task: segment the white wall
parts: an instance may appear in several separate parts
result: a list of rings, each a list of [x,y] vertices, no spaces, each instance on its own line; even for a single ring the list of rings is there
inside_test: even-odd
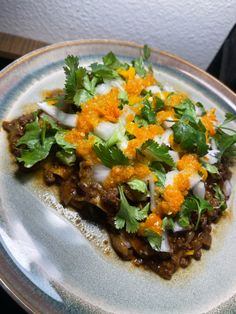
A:
[[[55,42],[73,39],[106,38],[123,39],[147,44],[178,55],[203,68],[207,67],[219,48],[221,44],[236,21],[236,0],[157,0],[123,0],[34,0],[0,0],[0,31],[50,42]]]

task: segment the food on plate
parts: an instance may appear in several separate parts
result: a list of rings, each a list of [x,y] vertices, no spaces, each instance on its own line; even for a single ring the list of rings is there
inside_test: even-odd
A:
[[[236,151],[236,132],[227,124],[236,119],[233,114],[227,113],[223,122],[218,121],[215,108],[207,110],[202,103],[194,101],[184,92],[176,90],[160,81],[148,61],[150,54],[149,48],[145,45],[143,54],[130,63],[122,62],[111,52],[104,56],[101,63],[93,63],[87,68],[80,66],[78,57],[70,55],[65,60],[65,85],[63,90],[51,91],[43,101],[38,103],[38,110],[10,121],[3,122],[3,127],[8,133],[10,150],[15,157],[23,177],[25,169],[43,169],[45,184],[58,184],[61,203],[84,212],[89,211],[94,214],[99,215],[109,234],[111,243],[115,251],[122,259],[131,261],[138,266],[142,265],[168,280],[179,267],[186,268],[192,259],[199,260],[202,254],[202,249],[209,249],[212,241],[211,235],[212,225],[217,222],[227,209],[227,201],[231,195],[230,170]]]

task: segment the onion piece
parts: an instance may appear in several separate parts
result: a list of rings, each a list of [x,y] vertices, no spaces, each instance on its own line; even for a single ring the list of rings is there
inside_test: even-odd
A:
[[[94,134],[106,141],[112,136],[119,126],[118,124],[113,123],[105,121],[104,122],[100,122],[94,129]]]
[[[176,222],[175,222],[173,230],[173,232],[180,232],[185,230],[185,228],[184,228]]]
[[[169,253],[171,251],[168,239],[167,232],[164,232],[162,236],[162,239],[160,251],[161,252]]]
[[[156,85],[153,85],[148,87],[147,86],[146,91],[150,91],[153,93],[151,94],[161,93],[161,91],[160,87]]]
[[[154,137],[154,141],[156,141],[159,145],[164,144],[168,146],[170,146],[169,139],[170,136],[173,135],[173,130],[171,129],[167,129],[162,135],[158,135]]]
[[[174,177],[180,172],[177,170],[173,170],[169,172],[168,171],[166,175],[165,186],[166,187],[169,185],[173,185],[174,179]]]
[[[171,150],[168,151],[169,154],[172,158],[175,164],[176,163],[179,161],[179,156],[178,152]]]
[[[226,197],[229,197],[231,195],[232,187],[232,186],[229,180],[226,180],[224,183],[223,187],[223,191]]]
[[[201,181],[197,183],[193,188],[193,193],[194,195],[204,199],[205,197],[206,190],[205,187],[204,182]]]
[[[103,95],[109,93],[112,87],[110,84],[102,83],[104,84],[101,84],[96,87],[96,92],[95,90],[96,95]]]
[[[72,128],[77,126],[76,125],[77,115],[75,114],[71,114],[65,113],[57,108],[56,106],[50,105],[46,102],[39,102],[38,104],[39,108],[43,110],[43,111],[51,116],[57,120],[61,124]]]
[[[150,197],[150,208],[152,212],[156,207],[156,203],[155,196],[156,196],[155,189],[155,184],[153,179],[151,175],[150,175],[148,179],[149,183]]]
[[[111,169],[103,165],[99,164],[97,165],[96,165],[92,167],[92,171],[93,177],[95,180],[96,181],[100,183],[103,183],[110,173]]]
[[[164,121],[163,124],[164,128],[171,128],[176,122],[172,119],[174,118],[170,116],[165,119],[169,121]]]
[[[189,181],[191,190],[196,184],[198,184],[201,180],[201,176],[196,173],[197,174],[192,174],[194,175],[190,176]]]

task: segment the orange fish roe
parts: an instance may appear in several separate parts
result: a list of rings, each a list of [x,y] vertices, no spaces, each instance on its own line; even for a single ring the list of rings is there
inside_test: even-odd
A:
[[[87,139],[85,138],[85,134],[77,129],[73,129],[67,133],[65,137],[65,140],[72,144],[76,145],[76,151],[78,155],[93,164],[98,162],[96,155],[93,150],[93,146],[95,142],[95,138],[93,135],[89,135]]]
[[[217,109],[213,108],[211,110],[207,112],[204,116],[201,117],[201,120],[206,129],[210,134],[212,136],[214,136],[216,132],[215,129],[215,125],[214,125],[217,120],[216,117],[216,113],[215,115],[216,110]]]
[[[157,118],[158,123],[161,124],[166,120],[170,118],[174,118],[175,117],[175,113],[173,109],[165,111],[163,110],[158,112],[156,116]]]
[[[145,141],[149,139],[153,139],[156,135],[162,134],[164,133],[164,129],[160,126],[151,124],[147,126],[144,126],[139,128],[136,124],[131,122],[127,124],[127,131],[131,134],[135,136],[136,137],[128,142],[128,146],[124,151],[126,155],[130,158],[135,158],[136,154],[136,149],[140,147]]]
[[[139,229],[139,233],[142,235],[144,233],[145,229],[149,229],[158,234],[161,235],[163,231],[162,228],[162,220],[160,216],[154,213],[151,213],[144,222],[141,223]]]
[[[113,88],[110,92],[104,95],[99,95],[87,101],[86,103],[82,104],[82,111],[78,114],[77,123],[77,128],[82,132],[87,133],[91,131],[96,127],[99,122],[104,121],[116,122],[118,119],[121,113],[120,109],[118,108],[119,102],[118,97],[119,91],[117,88]]]
[[[142,100],[142,98],[140,96],[136,95],[130,95],[128,99],[129,99],[129,104],[132,105],[140,103]]]
[[[185,171],[177,174],[174,178],[174,187],[175,185],[178,189],[180,191],[185,195],[187,194],[190,187],[190,184],[189,179],[192,174],[193,173],[189,171]]]
[[[70,143],[77,145],[78,141],[79,141],[85,137],[85,133],[81,132],[77,129],[73,128],[75,129],[73,129],[66,133],[65,138],[65,140],[69,142]]]
[[[188,194],[188,190],[190,189],[190,178],[194,173],[203,172],[202,170],[203,168],[199,162],[196,155],[192,154],[184,154],[177,164],[177,167],[181,172],[174,177],[174,181],[172,185],[169,185],[165,188],[163,196],[163,200],[160,205],[161,212],[165,214],[176,214],[180,210],[181,206],[184,201],[184,197]],[[204,172],[203,177],[207,175]]]
[[[178,161],[177,166],[178,170],[182,170],[189,169],[193,171],[194,172],[198,172],[201,168],[202,167],[198,160],[197,156],[193,154],[184,154],[181,159]]]
[[[105,188],[117,186],[119,184],[127,182],[133,178],[143,179],[149,175],[151,171],[149,169],[146,165],[139,163],[138,163],[133,166],[113,166],[110,173],[106,179],[104,183]]]
[[[156,79],[154,77],[152,73],[148,73],[144,78],[138,77],[134,77],[133,79],[129,79],[125,85],[124,87],[130,98],[130,95],[140,95],[141,91],[149,86],[153,85],[156,83]]]
[[[170,92],[164,91],[160,92],[157,93],[153,95],[155,95],[161,99],[164,100],[170,95]]]
[[[176,214],[180,209],[184,201],[184,196],[178,188],[174,185],[168,185],[165,189],[163,195],[164,200],[161,202],[160,206],[162,213],[169,215],[170,214]]]
[[[176,93],[175,93],[166,98],[165,102],[165,106],[168,107],[174,107],[178,106],[181,102],[187,98],[188,98],[187,94],[180,92]]]
[[[124,80],[130,80],[134,79],[136,72],[134,67],[129,67],[129,69],[127,70],[121,68],[120,67],[117,71],[119,75],[120,75],[124,78],[126,79]]]

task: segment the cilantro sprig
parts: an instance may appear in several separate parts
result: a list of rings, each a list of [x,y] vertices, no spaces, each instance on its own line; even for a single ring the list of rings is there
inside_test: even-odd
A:
[[[178,222],[182,227],[186,228],[190,227],[190,217],[193,212],[197,213],[197,220],[195,226],[195,230],[199,229],[198,228],[201,216],[206,210],[210,211],[214,209],[213,208],[211,204],[206,200],[200,197],[195,196],[191,196],[186,198],[181,208],[181,210],[178,217]]]
[[[175,164],[173,159],[168,152],[169,152],[169,150],[168,146],[164,145],[165,144],[160,145],[153,140],[149,139],[151,140],[148,140],[142,145],[140,149],[141,153],[145,155],[148,158],[153,161],[160,161],[170,166],[174,166]]]
[[[149,209],[149,203],[142,209],[138,208],[140,207],[131,206],[128,202],[124,194],[123,187],[121,186],[119,187],[118,187],[120,195],[120,208],[116,216],[115,217],[114,223],[116,228],[119,229],[123,229],[125,226],[125,230],[129,233],[134,233],[138,231],[140,221],[144,220],[147,217]]]
[[[38,117],[38,113],[35,113],[35,120],[32,122],[27,124],[26,126],[24,135],[18,140],[17,145],[21,151],[21,156],[17,158],[18,161],[23,163],[25,168],[30,168],[40,161],[46,159],[50,152],[53,145],[55,144],[62,149],[57,156],[63,163],[71,165],[75,162],[76,157],[74,151],[75,147],[71,144],[65,141],[64,137],[66,132],[67,131],[57,125],[57,123],[49,116],[44,114]]]
[[[110,147],[104,142],[99,141],[94,144],[93,149],[94,151],[97,156],[105,166],[111,168],[116,165],[129,165],[130,161],[129,160],[118,147],[114,145],[115,146]]]

